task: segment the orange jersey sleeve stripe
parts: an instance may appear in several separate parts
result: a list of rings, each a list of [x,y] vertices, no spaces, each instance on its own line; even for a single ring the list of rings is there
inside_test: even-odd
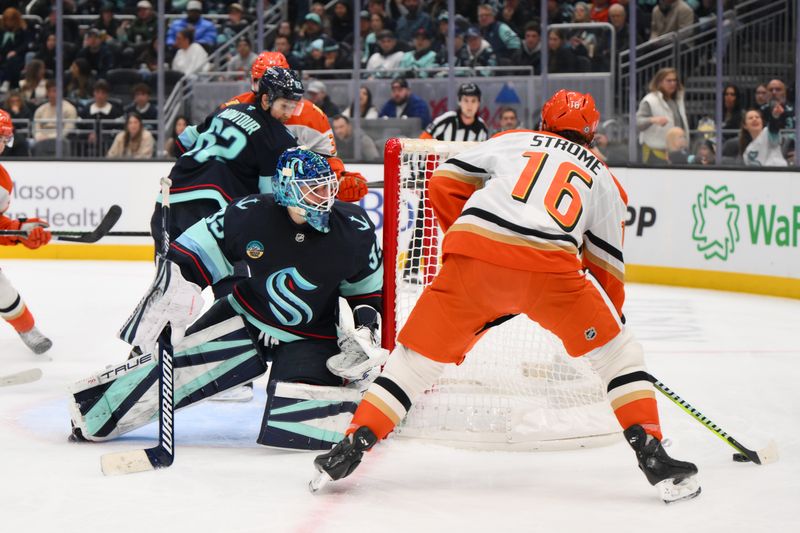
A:
[[[610,299],[620,316],[622,316],[622,309],[625,297],[624,278],[624,274],[607,263],[601,260],[587,251],[584,250],[583,265],[590,270]]]
[[[248,93],[243,93],[232,98],[220,105],[220,108],[225,108],[229,106],[244,103],[253,104],[256,100],[255,94],[251,91],[246,92]]]

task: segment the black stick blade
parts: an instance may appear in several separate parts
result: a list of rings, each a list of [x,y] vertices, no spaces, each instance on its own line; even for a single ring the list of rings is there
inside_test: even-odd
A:
[[[120,205],[112,205],[98,226],[93,230],[86,233],[73,236],[57,236],[58,240],[62,241],[84,243],[95,243],[104,237],[115,225],[121,216],[122,212]]]

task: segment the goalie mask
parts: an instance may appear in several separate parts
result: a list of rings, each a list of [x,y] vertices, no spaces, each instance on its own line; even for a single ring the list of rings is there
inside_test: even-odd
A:
[[[292,148],[284,152],[279,159],[276,172],[272,180],[273,193],[276,203],[299,212],[308,224],[318,231],[326,234],[329,230],[329,218],[339,186],[339,182],[325,159],[313,152],[300,148]]]

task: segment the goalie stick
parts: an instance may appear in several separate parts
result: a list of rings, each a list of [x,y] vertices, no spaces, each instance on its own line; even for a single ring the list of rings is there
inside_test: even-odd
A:
[[[777,461],[778,457],[777,444],[773,441],[769,441],[766,447],[759,450],[752,450],[745,447],[709,419],[690,404],[684,400],[660,381],[651,375],[650,380],[658,390],[684,411],[701,423],[739,453],[733,454],[733,460],[739,462],[752,462],[756,464],[761,465]]]
[[[121,217],[122,211],[120,205],[112,205],[96,228],[88,232],[68,231],[60,231],[56,230],[50,232],[54,239],[59,241],[83,243],[94,243],[106,236]],[[28,236],[27,232],[19,230],[0,230],[0,236]]]
[[[39,368],[34,368],[11,374],[0,377],[0,387],[18,385],[33,382],[39,380],[42,376],[42,372]]]
[[[159,405],[158,444],[152,448],[106,454],[101,457],[101,468],[104,475],[117,475],[148,471],[168,467],[174,462],[174,393],[173,370],[173,347],[171,343],[171,328],[168,323],[160,334],[158,340],[159,359],[158,361],[160,373],[159,382]],[[169,219],[169,189],[171,185],[169,178],[161,178],[162,194],[162,248],[161,252],[162,260],[166,261],[170,239],[168,227]],[[169,268],[166,275],[169,276]]]

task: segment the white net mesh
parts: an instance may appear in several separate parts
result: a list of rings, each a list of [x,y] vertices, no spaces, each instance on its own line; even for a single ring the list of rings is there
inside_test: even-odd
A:
[[[439,381],[416,402],[405,421],[397,430],[398,435],[434,440],[465,447],[513,449],[557,449],[598,445],[617,440],[620,429],[609,406],[601,381],[584,360],[568,357],[559,339],[522,315],[489,330],[467,355],[463,365],[449,366]],[[396,257],[390,257],[392,246],[386,246],[385,269],[395,265],[393,280],[388,281],[386,289],[395,292],[396,302],[393,316],[397,332],[402,327],[424,287],[432,280],[439,268],[439,248],[442,238],[425,191],[428,178],[438,164],[468,147],[472,143],[455,143],[426,140],[403,140],[399,168],[395,169],[387,157],[386,180],[386,217],[395,216],[398,221]],[[399,202],[395,205],[388,196],[394,194],[389,180],[399,181]],[[392,320],[392,314],[387,311],[387,319]]]

